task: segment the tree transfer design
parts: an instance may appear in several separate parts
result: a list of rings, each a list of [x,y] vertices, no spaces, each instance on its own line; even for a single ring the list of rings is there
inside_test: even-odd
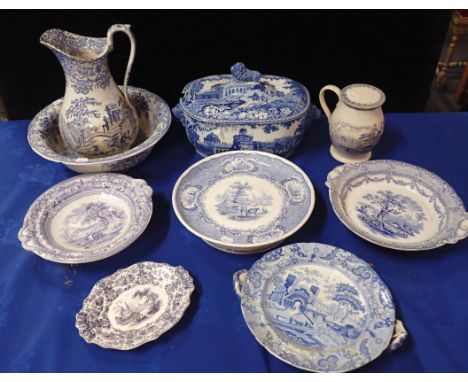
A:
[[[65,218],[61,231],[63,238],[68,242],[74,245],[87,247],[91,245],[95,245],[112,240],[121,232],[124,227],[125,221],[127,217],[124,211],[114,206],[109,205],[103,202],[91,202],[74,209]]]
[[[103,109],[105,114],[100,113],[101,102],[92,97],[80,97],[72,100],[70,106],[65,110],[64,117],[65,129],[61,128],[61,133],[66,144],[81,153],[85,153],[90,156],[101,155],[104,146],[109,154],[120,152],[121,147],[129,146],[133,141],[138,130],[134,128],[136,123],[131,111],[124,99],[120,97],[117,103],[107,104]],[[61,119],[64,116],[60,114]]]
[[[424,223],[427,219],[420,205],[414,200],[409,197],[390,191],[379,191],[375,193],[368,193],[364,195],[362,200],[358,204],[356,208],[360,220],[369,228],[374,232],[393,238],[405,238],[412,237],[421,232],[424,228]]]

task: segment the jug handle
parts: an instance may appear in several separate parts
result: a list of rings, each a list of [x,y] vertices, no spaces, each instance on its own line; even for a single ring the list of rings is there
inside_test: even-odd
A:
[[[330,90],[334,92],[338,97],[339,101],[341,100],[341,89],[334,85],[326,85],[320,90],[319,97],[320,104],[328,119],[330,119],[331,113],[330,109],[326,103],[324,95],[326,90]]]
[[[124,81],[124,95],[127,102],[131,107],[133,106],[129,98],[127,90],[127,86],[132,66],[134,61],[136,48],[136,42],[133,34],[130,29],[131,25],[127,24],[116,24],[111,26],[108,30],[107,35],[107,39],[108,45],[112,50],[113,44],[113,34],[117,32],[122,32],[126,34],[130,40],[131,46],[129,58],[127,65]]]

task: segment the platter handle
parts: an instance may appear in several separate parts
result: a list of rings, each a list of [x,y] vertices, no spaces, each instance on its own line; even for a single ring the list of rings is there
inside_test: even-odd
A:
[[[240,299],[243,285],[246,279],[248,274],[248,270],[244,269],[242,269],[234,273],[233,278],[233,287],[235,292]]]
[[[331,186],[334,180],[339,177],[347,165],[340,165],[336,167],[333,170],[328,173],[327,178],[325,184],[327,188],[331,188]]]
[[[463,212],[461,217],[458,223],[458,227],[453,236],[448,239],[447,242],[451,244],[454,244],[461,240],[462,240],[468,237],[468,212]]]
[[[408,333],[401,320],[397,319],[395,321],[394,332],[391,340],[386,350],[386,352],[391,352],[396,350],[402,346],[408,335]]]

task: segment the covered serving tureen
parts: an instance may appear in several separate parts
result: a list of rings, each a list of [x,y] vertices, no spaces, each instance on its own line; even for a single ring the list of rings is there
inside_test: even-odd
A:
[[[260,150],[284,156],[290,155],[300,142],[306,126],[311,119],[318,117],[319,110],[311,104],[308,90],[301,84],[288,78],[272,75],[261,75],[259,72],[247,69],[243,63],[237,63],[231,67],[231,74],[215,75],[195,80],[186,85],[183,91],[184,95],[173,109],[174,114],[185,128],[189,140],[200,155],[205,156],[232,150]]]

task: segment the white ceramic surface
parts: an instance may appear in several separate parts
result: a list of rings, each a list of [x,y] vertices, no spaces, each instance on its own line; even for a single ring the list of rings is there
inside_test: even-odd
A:
[[[104,173],[83,175],[70,178],[55,185],[38,197],[30,207],[25,217],[23,225],[19,233],[19,238],[24,249],[30,251],[47,260],[67,264],[85,263],[103,259],[122,251],[137,239],[146,228],[152,215],[152,189],[144,180],[132,178],[123,174]]]
[[[140,262],[104,278],[97,282],[84,302],[82,308],[76,317],[76,325],[80,335],[86,342],[95,344],[102,347],[123,350],[129,350],[137,347],[147,342],[155,340],[179,321],[190,304],[190,296],[194,289],[193,280],[187,271],[180,266],[174,267],[164,263],[146,262]]]
[[[338,166],[328,174],[327,181],[330,199],[334,210],[339,219],[352,231],[363,238],[378,245],[389,248],[409,251],[434,249],[448,243],[454,243],[468,236],[468,215],[461,200],[453,188],[435,174],[422,168],[407,163],[390,160],[374,160],[366,163]]]
[[[371,150],[379,141],[384,129],[384,117],[381,106],[385,101],[385,96],[381,90],[373,86],[365,84],[353,84],[341,89],[333,85],[328,85],[322,88],[319,95],[320,103],[329,121],[329,128],[332,145],[330,148],[331,155],[337,160],[343,163],[357,163],[369,160],[372,154]],[[324,95],[327,90],[333,91],[338,97],[338,102],[333,112],[331,112],[326,103]]]
[[[262,252],[278,244],[302,227],[311,215],[315,201],[314,189],[307,175],[298,167],[289,161],[275,155],[254,151],[235,151],[211,156],[194,164],[181,175],[174,187],[172,201],[175,212],[182,224],[191,232],[209,244],[223,251],[242,254]]]

